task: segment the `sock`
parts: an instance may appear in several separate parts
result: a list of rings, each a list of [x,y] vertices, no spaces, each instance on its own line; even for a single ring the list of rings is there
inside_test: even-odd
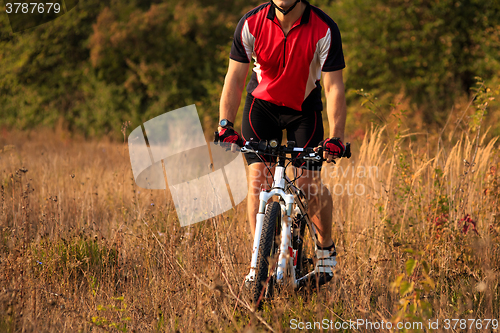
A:
[[[320,250],[328,250],[335,249],[335,244],[331,244],[333,245],[327,247],[323,247],[317,244],[316,245],[317,249]]]

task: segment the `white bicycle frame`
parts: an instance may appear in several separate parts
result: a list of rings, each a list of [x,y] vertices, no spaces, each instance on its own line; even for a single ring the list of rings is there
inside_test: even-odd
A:
[[[261,191],[259,198],[259,209],[256,218],[256,226],[252,252],[251,267],[248,277],[251,281],[255,280],[259,246],[261,237],[264,218],[268,200],[273,196],[277,196],[283,199],[284,204],[280,202],[281,210],[281,240],[276,272],[276,282],[283,283],[286,276],[291,276],[291,283],[294,288],[298,285],[299,281],[307,277],[303,277],[299,280],[296,279],[293,262],[295,255],[291,241],[292,213],[301,213],[301,207],[294,207],[294,195],[286,193],[286,183],[290,181],[285,173],[285,167],[277,165],[275,169],[273,184],[271,191]],[[312,230],[311,236],[316,243],[315,230],[314,225],[310,223],[309,219],[306,217],[307,222]],[[303,152],[303,148],[294,148],[294,151]],[[311,159],[315,159],[313,153]]]

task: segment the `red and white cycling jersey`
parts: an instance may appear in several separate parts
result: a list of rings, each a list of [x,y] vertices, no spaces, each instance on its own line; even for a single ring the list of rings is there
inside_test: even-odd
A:
[[[246,90],[255,97],[280,106],[286,106],[296,110],[322,110],[320,77],[322,72],[335,71],[345,68],[340,32],[335,22],[326,14],[318,8],[310,5],[307,1],[302,0],[307,6],[302,16],[293,25],[286,37],[275,14],[274,5],[269,2],[261,5],[246,13],[237,25],[229,58],[239,62],[248,63],[254,58],[253,74]]]

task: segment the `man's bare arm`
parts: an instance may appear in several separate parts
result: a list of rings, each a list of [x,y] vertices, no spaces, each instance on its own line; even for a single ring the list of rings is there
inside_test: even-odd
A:
[[[323,73],[323,77],[327,106],[327,112],[329,124],[329,138],[338,137],[344,142],[344,135],[346,119],[346,109],[345,90],[342,73],[342,69],[337,71]]]
[[[220,119],[227,119],[234,123],[241,100],[241,98],[250,64],[248,63],[241,63],[230,59],[227,74],[225,78],[220,104]]]

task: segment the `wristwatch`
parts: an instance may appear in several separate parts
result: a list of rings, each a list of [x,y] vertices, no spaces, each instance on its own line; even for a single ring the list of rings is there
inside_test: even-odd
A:
[[[223,120],[220,120],[219,125],[222,129],[223,128],[233,127],[234,125],[233,123],[226,119],[222,119]]]

